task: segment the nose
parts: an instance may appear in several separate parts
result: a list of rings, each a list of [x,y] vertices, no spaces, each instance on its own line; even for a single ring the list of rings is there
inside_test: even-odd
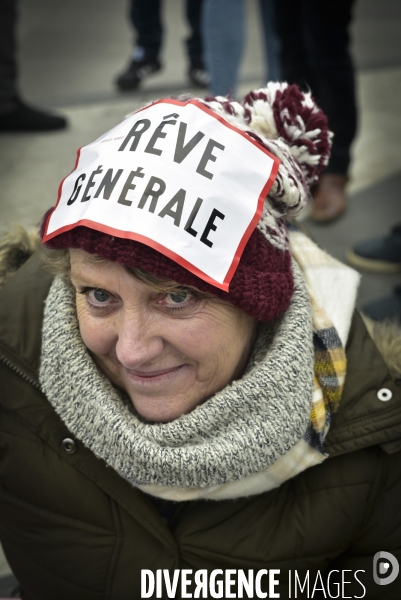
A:
[[[126,312],[121,319],[118,328],[118,337],[116,345],[116,354],[119,361],[125,368],[134,370],[150,363],[157,362],[157,360],[163,353],[165,344],[159,326],[148,316],[146,316],[140,309],[132,312]]]

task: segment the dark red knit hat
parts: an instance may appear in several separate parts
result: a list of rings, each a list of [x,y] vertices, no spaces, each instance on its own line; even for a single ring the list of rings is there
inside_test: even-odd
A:
[[[293,290],[293,279],[288,238],[284,220],[285,216],[293,217],[300,213],[309,199],[309,185],[316,181],[319,173],[327,165],[331,143],[331,134],[328,129],[326,117],[316,105],[310,95],[302,93],[297,87],[284,84],[270,83],[266,88],[249,93],[242,103],[232,102],[225,98],[207,98],[203,103],[230,123],[241,129],[281,160],[277,177],[265,201],[262,217],[248,240],[227,292],[203,280],[174,261],[151,247],[140,242],[113,236],[85,226],[77,226],[61,233],[44,243],[51,249],[79,248],[89,253],[178,282],[183,285],[190,285],[223,299],[261,321],[271,321],[278,317],[288,308]],[[50,209],[43,218],[42,234],[49,215],[54,209]]]

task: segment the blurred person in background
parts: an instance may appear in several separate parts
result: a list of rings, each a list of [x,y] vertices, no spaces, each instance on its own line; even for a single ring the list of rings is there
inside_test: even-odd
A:
[[[356,133],[357,115],[355,92],[354,69],[349,49],[350,41],[348,30],[351,22],[354,0],[339,0],[335,2],[324,2],[320,0],[275,0],[276,25],[281,45],[281,66],[283,79],[291,83],[296,83],[304,89],[309,89],[327,115],[330,127],[334,134],[332,153],[328,166],[313,190],[313,201],[311,217],[315,222],[326,223],[339,218],[347,208],[346,187],[349,179],[350,149]]]
[[[18,16],[17,0],[1,0],[0,5],[0,131],[6,132],[19,131],[43,131],[63,129],[67,126],[67,119],[27,105],[21,98],[18,88],[17,81],[18,72],[17,61],[16,31]]]
[[[237,87],[239,70],[246,39],[246,8],[244,0],[204,0],[202,15],[202,30],[205,50],[204,54],[206,67],[210,75],[209,89],[214,96],[226,96],[235,97]],[[273,0],[259,0],[259,5],[263,31],[266,71],[265,81],[277,81],[281,79],[281,73],[279,59],[279,40],[274,29],[274,7]]]
[[[359,242],[353,247],[348,250],[346,255],[349,263],[361,270],[373,273],[390,274],[401,273],[401,222],[392,228],[387,234]],[[375,321],[381,321],[389,319],[397,319],[401,325],[401,285],[396,285],[391,295],[374,301],[363,307],[363,311],[367,316]]]
[[[161,70],[162,66],[160,59],[163,37],[163,27],[161,17],[161,0],[131,0],[130,7],[130,21],[136,33],[135,45],[127,69],[116,78],[116,85],[122,91],[136,90],[143,81],[153,74]],[[203,61],[202,39],[200,28],[202,0],[186,0],[186,17],[191,30],[191,34],[186,41],[188,60],[188,77],[192,86],[203,88],[208,85],[208,74],[205,69]]]

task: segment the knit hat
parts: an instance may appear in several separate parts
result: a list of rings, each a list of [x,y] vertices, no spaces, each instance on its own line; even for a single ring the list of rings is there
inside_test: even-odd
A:
[[[317,106],[309,93],[302,93],[297,86],[284,83],[269,83],[266,88],[250,92],[241,103],[222,97],[199,99],[162,100],[147,106],[128,117],[134,123],[126,137],[119,135],[118,126],[94,142],[100,150],[95,153],[91,144],[79,151],[75,170],[61,183],[56,207],[46,212],[42,224],[42,242],[51,249],[77,248],[149,273],[177,281],[181,285],[190,285],[225,300],[261,321],[272,321],[288,308],[293,290],[293,282],[289,244],[284,218],[293,218],[299,215],[310,198],[309,186],[317,181],[320,172],[328,163],[332,137],[325,115]],[[220,209],[213,208],[201,237],[194,228],[194,218],[204,199],[198,198],[184,226],[180,226],[186,190],[182,187],[159,213],[172,232],[169,243],[158,230],[161,220],[153,217],[158,199],[166,187],[165,180],[174,176],[176,165],[167,165],[167,154],[155,160],[164,178],[152,176],[146,186],[145,170],[134,163],[116,202],[130,207],[141,196],[133,194],[135,176],[145,187],[137,208],[149,208],[138,212],[145,225],[115,226],[113,219],[120,206],[109,202],[119,177],[124,182],[122,162],[124,150],[137,150],[141,135],[148,129],[151,136],[152,113],[162,119],[147,143],[145,153],[161,156],[161,141],[165,136],[179,120],[180,126],[175,148],[174,161],[187,167],[192,159],[187,156],[204,137],[204,150],[196,171],[198,179],[188,173],[187,180],[200,195],[208,194]],[[69,217],[71,204],[82,212],[90,203],[107,211],[110,222],[79,216]],[[212,251],[228,254],[228,263],[224,266],[222,260],[208,258],[207,253],[217,238],[217,227],[225,236],[223,244]],[[107,169],[105,154],[114,143],[114,169]],[[209,125],[226,137],[213,136],[206,142]],[[195,122],[200,124],[198,133],[192,137],[186,130]],[[90,170],[94,168],[82,193],[83,183]],[[127,219],[137,214],[132,211],[124,213]],[[223,210],[218,202],[224,202],[228,210]],[[206,269],[202,260],[210,261]],[[202,184],[210,186],[203,191]]]

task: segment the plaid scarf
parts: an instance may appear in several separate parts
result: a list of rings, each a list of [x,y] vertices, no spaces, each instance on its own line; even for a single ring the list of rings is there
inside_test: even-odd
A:
[[[312,314],[314,353],[314,386],[311,411],[311,425],[309,429],[309,443],[324,454],[323,442],[328,432],[333,414],[338,410],[345,381],[347,360],[344,348],[348,335],[359,279],[358,273],[335,259],[323,251],[306,236],[294,227],[291,227],[290,236],[292,256],[300,266],[304,276],[311,304]]]

